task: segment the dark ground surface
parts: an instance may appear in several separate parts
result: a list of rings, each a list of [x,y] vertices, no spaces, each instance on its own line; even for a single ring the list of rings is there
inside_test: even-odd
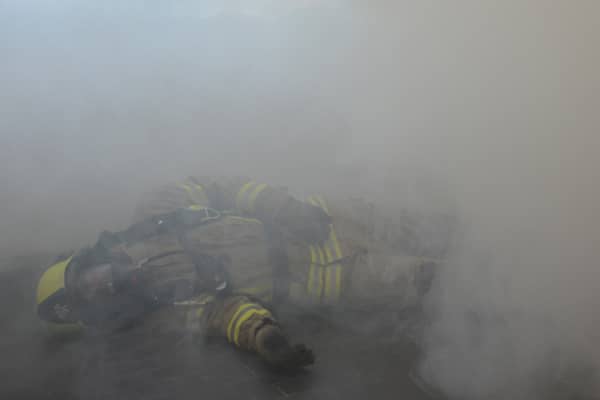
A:
[[[16,268],[0,272],[0,290],[2,302],[0,317],[3,333],[0,343],[0,374],[1,378],[0,399],[171,399],[329,399],[432,399],[409,378],[409,372],[417,355],[417,349],[395,323],[386,326],[385,319],[380,319],[367,332],[349,328],[348,322],[332,323],[319,318],[299,319],[295,316],[284,321],[297,339],[311,345],[318,357],[316,365],[300,373],[288,375],[268,370],[252,356],[238,352],[223,343],[207,343],[199,338],[152,336],[134,330],[104,338],[89,336],[61,343],[47,342],[34,313],[33,296],[39,263],[33,258],[20,260]]]

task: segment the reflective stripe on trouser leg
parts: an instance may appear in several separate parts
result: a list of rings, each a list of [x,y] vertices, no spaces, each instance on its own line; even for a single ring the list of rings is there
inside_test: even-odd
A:
[[[341,264],[337,263],[343,256],[333,224],[330,227],[330,236],[322,246],[310,246],[311,263],[309,271],[307,290],[310,299],[319,301],[328,304],[332,304],[338,301],[341,295],[342,276],[343,270]],[[324,210],[329,216],[329,210],[324,200],[321,196],[312,196],[307,199],[309,203]]]
[[[248,343],[240,344],[240,334],[246,329],[248,324],[255,321],[257,316],[261,321],[265,317],[272,317],[270,312],[263,307],[255,303],[242,303],[237,309],[233,316],[229,321],[227,331],[227,338],[230,343],[234,343],[236,346],[241,347],[250,348],[252,344]]]
[[[310,246],[311,263],[309,269],[308,284],[307,288],[310,299],[315,303],[320,303],[323,290],[323,282],[322,251],[316,246]]]

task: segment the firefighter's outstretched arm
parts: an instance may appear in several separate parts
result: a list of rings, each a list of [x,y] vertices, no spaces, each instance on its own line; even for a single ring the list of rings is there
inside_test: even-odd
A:
[[[255,353],[268,364],[276,368],[291,369],[301,368],[313,364],[315,360],[314,353],[303,344],[292,345],[274,318],[272,314],[266,307],[250,297],[242,295],[234,295],[218,299],[207,320],[210,335],[225,337],[235,347]]]

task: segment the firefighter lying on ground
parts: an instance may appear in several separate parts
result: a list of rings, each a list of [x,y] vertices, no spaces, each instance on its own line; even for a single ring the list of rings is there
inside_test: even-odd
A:
[[[333,201],[329,204],[323,196],[311,196],[305,201],[297,200],[285,191],[242,178],[214,180],[190,177],[185,182],[166,186],[145,196],[136,209],[134,224],[124,231],[114,233],[103,232],[96,244],[56,263],[46,270],[40,279],[37,290],[38,315],[51,324],[77,324],[108,332],[151,321],[176,320],[188,329],[225,338],[236,347],[256,353],[270,365],[285,368],[298,368],[314,363],[313,353],[304,345],[292,345],[275,319],[273,309],[287,301],[304,307],[325,307],[336,310],[378,299],[392,298],[403,303],[414,302],[426,287],[434,260],[410,254],[406,232],[391,230],[387,223],[375,223],[378,219],[373,207],[359,200]]]

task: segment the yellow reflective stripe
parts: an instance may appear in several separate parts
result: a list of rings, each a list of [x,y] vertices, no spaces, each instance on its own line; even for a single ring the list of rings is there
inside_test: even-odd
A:
[[[308,201],[313,205],[317,207],[321,207],[320,206],[316,200],[312,196],[308,198]]]
[[[236,198],[236,206],[239,210],[243,210],[243,202],[246,192],[257,183],[253,182],[255,181],[250,181],[245,184],[242,187],[238,192]]]
[[[231,219],[236,220],[253,223],[263,223],[259,220],[254,218],[249,218],[232,215],[227,217],[227,218]]]
[[[44,325],[46,325],[47,331],[52,335],[59,335],[57,336],[79,334],[83,332],[84,327],[82,323],[78,322],[74,323],[58,323],[48,322]]]
[[[332,290],[330,289],[331,283],[331,268],[328,266],[325,271],[325,294],[326,298],[330,297],[331,293]],[[324,249],[327,259],[327,264],[331,263],[333,260],[331,253],[328,246],[326,245],[325,244]]]
[[[204,191],[203,186],[198,184],[193,184],[193,186],[189,185],[185,183],[178,184],[178,186],[186,191],[188,196],[188,200],[194,205],[206,205],[207,201]]]
[[[180,184],[179,187],[183,188],[187,193],[188,197],[188,201],[189,201],[193,204],[197,203],[196,202],[196,200],[194,197],[193,191],[191,187],[185,184]]]
[[[177,307],[191,307],[204,306],[213,301],[215,297],[209,296],[207,297],[200,297],[190,300],[175,302],[173,302],[173,305]]]
[[[230,342],[232,341],[232,337],[234,322],[243,311],[251,307],[256,307],[256,304],[252,303],[246,303],[244,304],[243,304],[238,308],[229,322],[227,332],[227,337]]]
[[[72,256],[67,259],[53,265],[44,272],[39,282],[36,293],[36,300],[38,305],[47,299],[56,292],[65,287],[65,271],[72,258]]]
[[[325,265],[325,260],[323,252],[321,248],[319,247],[317,247],[319,258],[320,263],[322,266]]]
[[[253,308],[246,311],[245,314],[240,317],[235,326],[233,342],[239,347],[239,336],[241,328],[245,322],[253,316],[258,314],[264,316],[270,315],[269,311],[265,309],[257,309]]]
[[[316,255],[315,250],[313,246],[310,246],[311,264],[310,264],[308,280],[308,291],[309,295],[313,295],[313,284],[315,267],[316,259]]]
[[[324,268],[321,266],[325,265],[325,262],[323,253],[320,247],[317,247],[320,263],[321,264],[318,268],[319,273],[318,276],[318,293],[320,297],[323,293],[324,279]]]
[[[308,291],[309,295],[316,294],[320,296],[324,295],[323,300],[333,299],[338,300],[341,294],[343,266],[335,261],[343,259],[343,254],[333,224],[331,224],[329,237],[322,247],[317,247],[321,265],[312,265],[309,270],[308,285]],[[328,214],[330,214],[327,204],[323,197],[319,195],[315,195],[307,197],[307,202],[312,205],[320,208]],[[319,292],[315,293],[314,282],[316,278],[314,273],[318,273],[319,285]],[[311,263],[315,264],[314,248],[311,245]],[[324,254],[328,260],[326,264],[324,260]],[[323,291],[323,279],[324,281],[324,294]],[[318,271],[314,270],[318,267]]]
[[[257,185],[255,181],[250,181],[243,185],[239,191],[236,197],[236,205],[239,211],[253,212],[254,210],[256,200],[260,193],[268,187],[266,184],[261,184]]]
[[[204,205],[208,205],[208,202],[202,185],[198,184],[194,184],[194,189],[195,189],[194,193],[196,197],[198,205],[199,204]]]
[[[205,206],[208,206],[208,199],[204,191],[204,190],[203,186],[199,184],[195,184],[194,186],[196,190],[195,191],[198,200],[198,204]]]
[[[315,247],[311,245],[310,247],[311,261],[312,264],[315,264],[317,261]]]
[[[330,234],[330,238],[329,243],[333,248],[335,252],[335,259],[338,260],[342,258],[342,253],[337,237],[334,227],[331,224]],[[339,264],[335,264],[335,275],[336,273],[335,282],[335,295],[336,299],[339,299],[341,292],[342,270],[342,266]]]
[[[319,301],[321,296],[322,286],[322,267],[315,265],[317,262],[317,254],[314,246],[310,246],[311,259],[311,263],[309,271],[308,284],[308,291],[309,295],[313,296]],[[313,205],[318,207],[319,206],[316,202],[312,196],[307,198],[307,201]],[[315,279],[317,282],[317,290],[315,290]],[[321,256],[321,265],[322,263],[322,254]]]
[[[344,257],[333,224],[330,224],[330,234],[328,239],[320,250],[321,255],[325,254],[327,258],[327,263],[325,264],[322,260],[322,264],[327,266],[321,268],[321,270],[325,268],[324,274],[325,280],[325,299],[339,299],[341,292],[343,266],[334,262]],[[321,195],[314,195],[307,198],[309,203],[322,209],[328,214],[330,214],[326,201]]]
[[[328,214],[329,214],[329,211],[325,202],[323,198],[324,197],[319,196],[315,196],[316,200],[320,205],[323,210]]]
[[[204,189],[202,185],[198,184],[194,184],[194,186],[197,192],[202,193]]]
[[[249,196],[248,201],[248,211],[253,212],[254,212],[255,203],[257,196],[268,186],[265,184],[260,184],[255,188]]]
[[[309,196],[308,200],[311,204],[322,209],[329,215],[329,211],[325,201],[322,196],[316,195],[314,196]]]

